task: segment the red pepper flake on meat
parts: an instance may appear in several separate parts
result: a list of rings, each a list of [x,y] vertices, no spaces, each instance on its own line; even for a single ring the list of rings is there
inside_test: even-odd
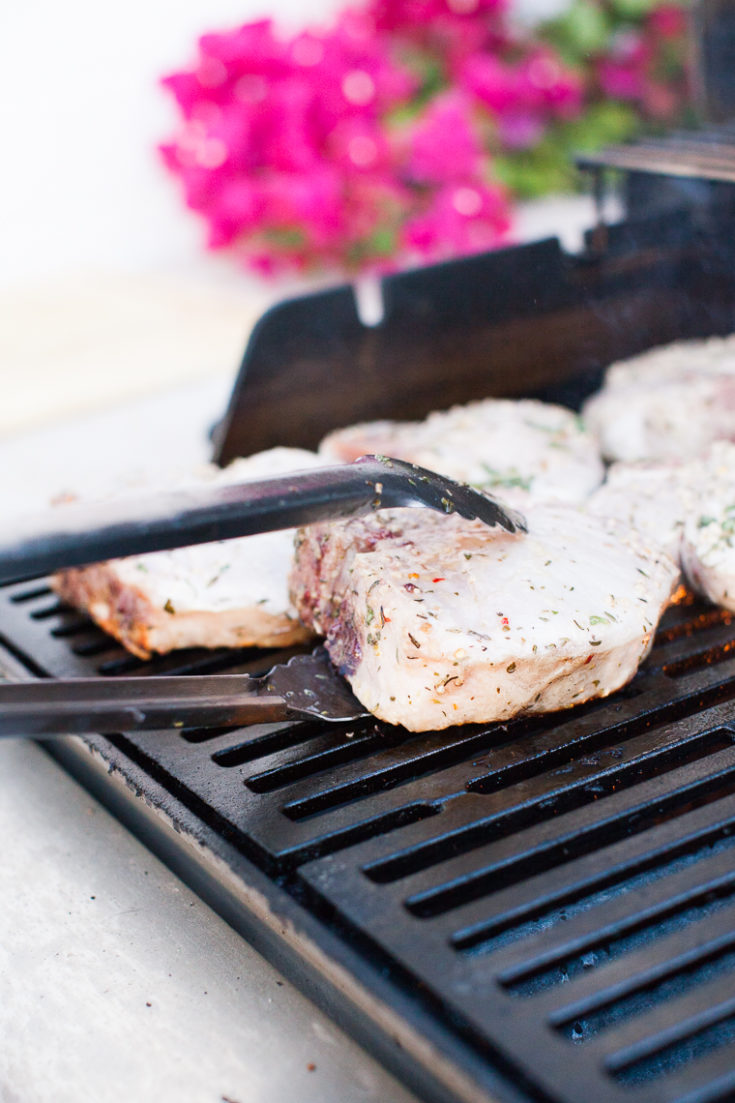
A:
[[[433,584],[434,583],[438,583],[446,580],[442,577],[437,577],[432,579]]]

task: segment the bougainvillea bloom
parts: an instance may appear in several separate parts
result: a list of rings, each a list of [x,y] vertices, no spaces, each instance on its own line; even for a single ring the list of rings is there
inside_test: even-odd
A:
[[[436,97],[426,108],[416,122],[410,134],[407,170],[411,179],[420,184],[439,184],[451,180],[472,180],[479,174],[483,158],[483,148],[472,119],[470,100],[457,92],[449,92]]]
[[[659,2],[626,23],[613,0],[588,0],[571,8],[566,24],[549,24],[548,34],[519,35],[508,18],[506,0],[354,0],[329,27],[282,35],[268,18],[200,37],[193,65],[162,80],[179,110],[179,128],[160,149],[164,165],[179,178],[185,203],[206,221],[210,249],[225,249],[260,273],[271,274],[284,268],[383,269],[418,260],[430,260],[491,248],[507,239],[511,216],[509,179],[518,192],[537,189],[544,170],[533,161],[541,149],[540,166],[548,166],[551,150],[571,147],[574,124],[602,93],[654,120],[672,119],[682,102],[683,13],[671,0]],[[604,49],[591,48],[588,33],[573,22],[583,17],[600,8],[600,26],[615,28]]]
[[[474,184],[447,184],[440,188],[425,211],[408,220],[403,230],[403,241],[408,250],[424,258],[431,258],[460,255],[490,249],[501,242],[510,226],[509,212],[505,194],[500,188]]]

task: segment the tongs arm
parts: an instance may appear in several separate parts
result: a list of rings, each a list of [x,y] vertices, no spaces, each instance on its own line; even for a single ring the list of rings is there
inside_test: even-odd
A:
[[[172,728],[241,726],[300,718],[298,711],[292,712],[283,696],[258,694],[258,680],[242,675],[217,674],[176,677],[129,677],[121,679],[82,679],[46,680],[0,683],[0,737],[20,735],[38,737],[96,732],[103,733],[168,729]]]
[[[309,653],[295,656],[259,677],[237,674],[158,676],[46,680],[0,682],[0,737],[21,735],[46,738],[54,735],[196,728],[227,727],[318,718],[325,722],[353,721],[367,712],[334,669],[323,646]]]
[[[0,539],[0,583],[32,577],[64,567],[78,566],[109,559],[273,531],[325,520],[345,518],[396,506],[422,506],[501,526],[511,532],[526,529],[523,517],[489,496],[414,465],[382,457],[367,457],[348,465],[319,468],[262,481],[220,486],[202,486],[143,497],[128,496],[102,503],[65,505],[40,518],[22,519]]]

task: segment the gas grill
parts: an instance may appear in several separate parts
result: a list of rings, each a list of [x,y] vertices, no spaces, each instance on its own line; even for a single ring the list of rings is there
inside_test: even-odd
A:
[[[435,1100],[693,1101],[730,1099],[735,1091],[735,853],[735,630],[730,613],[684,603],[666,613],[651,657],[632,684],[614,696],[564,714],[418,736],[384,728],[374,719],[337,727],[310,723],[222,731],[192,730],[67,740],[49,745],[50,752],[107,803],[236,927],[425,1098]],[[142,664],[57,599],[43,582],[8,585],[1,595],[4,644],[35,674],[57,676],[188,671],[260,672],[274,656],[197,651]]]
[[[714,1103],[735,1098],[735,628],[731,614],[684,598],[663,617],[651,655],[631,684],[611,697],[554,715],[420,734],[390,728],[373,719],[338,725],[309,722],[213,730],[186,729],[55,741],[47,750],[97,795],[252,943],[424,1098],[445,1103]],[[581,254],[565,254],[555,239],[384,280],[381,324],[362,326],[349,287],[279,305],[262,320],[215,440],[219,460],[279,443],[311,445],[338,422],[378,416],[408,417],[485,394],[531,394],[575,404],[596,387],[605,364],[658,343],[735,331],[735,216],[731,178],[722,174],[704,188],[672,191],[663,206],[639,188],[621,224],[592,226]],[[264,672],[290,652],[189,651],[142,663],[57,598],[42,578],[0,589],[0,668],[42,677]],[[617,166],[650,176],[647,159],[627,150],[586,162],[596,174]],[[719,131],[718,158],[735,175],[735,144]],[[692,153],[672,142],[658,164]],[[706,178],[706,155],[690,178]]]

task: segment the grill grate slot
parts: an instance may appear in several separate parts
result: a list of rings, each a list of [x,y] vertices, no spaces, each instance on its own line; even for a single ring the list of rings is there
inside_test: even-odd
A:
[[[631,1087],[641,1085],[667,1075],[725,1046],[730,1046],[735,1040],[735,1000],[729,1000],[721,1006],[710,1009],[708,1014],[699,1017],[706,1020],[703,1025],[688,1024],[680,1029],[685,1036],[667,1045],[658,1046],[658,1040],[653,1040],[646,1048],[653,1052],[641,1054],[644,1046],[631,1047],[632,1052],[615,1055],[615,1059],[608,1059],[608,1069],[618,1081]]]
[[[24,587],[9,594],[9,600],[14,604],[24,604],[41,598],[45,598],[53,594],[51,588],[45,583],[33,586],[30,590]]]
[[[695,635],[699,636],[708,630],[722,626],[731,626],[733,619],[733,613],[716,607],[700,608],[693,614],[690,607],[681,605],[667,611],[665,623],[660,627],[656,637],[656,645],[658,646],[674,642]]]
[[[688,899],[678,906],[669,904],[641,921],[634,921],[629,930],[621,929],[617,936],[602,935],[598,941],[590,944],[577,954],[560,959],[553,964],[519,979],[501,980],[506,990],[516,996],[530,998],[551,987],[566,984],[586,971],[600,967],[640,948],[649,945],[652,939],[660,938],[698,922],[721,909],[735,905],[735,874],[718,885],[705,885],[693,902]],[[735,909],[731,916],[735,922]]]
[[[430,819],[438,814],[436,809],[429,805],[414,802],[403,805],[390,812],[356,824],[349,829],[322,836],[294,853],[290,864],[299,865],[332,854],[366,840],[387,835],[396,830]]]
[[[122,653],[117,655],[114,659],[107,660],[99,664],[96,671],[103,676],[113,677],[125,674],[142,673],[146,670],[145,663],[140,659],[126,653]]]
[[[732,746],[735,736],[728,729],[703,733],[684,743],[666,746],[620,766],[617,761],[625,753],[617,747],[611,752],[612,762],[606,769],[600,769],[600,757],[582,758],[575,773],[580,774],[556,789],[544,789],[532,800],[526,793],[524,803],[484,822],[412,850],[366,866],[364,872],[371,879],[382,883],[403,878],[448,858],[457,856],[497,838],[552,819],[566,812],[579,808],[665,772],[702,759]],[[475,788],[472,781],[467,788]]]
[[[563,1024],[560,1028],[561,1033],[569,1040],[577,1044],[582,1044],[604,1031],[639,1015],[645,1014],[654,1006],[667,1002],[673,997],[684,994],[698,986],[735,972],[735,933],[729,947],[719,948],[717,952],[704,951],[698,961],[661,981],[640,988],[636,993],[609,1004],[605,1007],[582,1018]]]
[[[735,640],[730,639],[725,642],[690,654],[678,661],[664,665],[665,674],[674,679],[679,678],[703,667],[716,665],[732,658],[735,653]]]
[[[89,622],[87,618],[70,616],[65,618],[63,623],[53,627],[50,634],[55,638],[69,638],[80,634],[89,630]],[[108,649],[111,642],[108,636],[106,639]],[[97,633],[98,638],[102,638],[100,633]]]
[[[403,741],[405,737],[400,733],[390,736],[376,729],[374,724],[370,723],[369,731],[363,733],[353,730],[349,732],[349,737],[343,742],[312,754],[300,757],[294,762],[245,777],[245,785],[254,792],[261,793],[272,792],[291,784],[295,781],[325,772],[336,766],[360,760],[370,755],[374,752]],[[355,723],[350,728],[355,729]]]
[[[188,728],[184,727],[179,730],[180,737],[186,742],[192,744],[198,744],[214,741],[222,736],[231,734],[240,729],[230,726],[218,728],[200,728],[194,727]]]
[[[354,781],[335,785],[302,799],[291,800],[283,805],[282,811],[288,818],[296,821],[315,816],[373,794],[389,790],[430,774],[437,773],[456,763],[461,762],[474,752],[485,750],[497,740],[497,733],[492,729],[464,739],[460,738],[454,745],[433,747],[429,751],[422,747],[418,753],[411,754],[410,750],[416,742],[423,743],[425,737],[415,741],[406,735],[398,746],[399,751],[403,748],[409,749],[408,759],[379,768],[373,772],[364,774]],[[448,739],[458,739],[450,735]]]
[[[268,670],[261,671],[259,661],[254,663],[252,654],[239,655],[228,650],[217,649],[212,651],[174,652],[163,657],[166,675],[187,674],[240,673],[255,677]],[[257,668],[257,673],[250,670],[254,664]]]
[[[558,839],[551,845],[538,847],[507,862],[482,869],[467,877],[409,897],[406,901],[406,908],[417,917],[430,918],[456,908],[467,902],[516,884],[534,874],[555,869],[581,856],[648,829],[694,808],[720,800],[735,793],[735,766],[719,774],[720,784],[713,788],[709,777],[650,804],[644,803],[609,820],[594,825],[579,833],[571,833]]]
[[[219,766],[232,767],[242,765],[286,749],[300,746],[318,737],[323,731],[323,724],[319,722],[304,722],[285,727],[280,727],[263,735],[252,737],[243,742],[213,753],[212,758]]]
[[[75,655],[85,658],[92,658],[102,654],[105,654],[116,648],[114,642],[106,638],[94,637],[84,641],[74,640],[71,645],[71,649]]]
[[[633,862],[559,896],[510,915],[499,914],[489,921],[452,932],[451,945],[458,951],[471,954],[490,954],[516,942],[553,929],[579,915],[594,909],[614,897],[633,892],[699,862],[704,857],[735,847],[735,840],[729,834],[735,827],[734,820],[676,843],[667,850],[640,862]]]
[[[35,608],[30,611],[30,616],[36,621],[46,620],[52,617],[60,615],[68,611],[68,607],[54,596],[52,603],[43,606],[39,608]]]

